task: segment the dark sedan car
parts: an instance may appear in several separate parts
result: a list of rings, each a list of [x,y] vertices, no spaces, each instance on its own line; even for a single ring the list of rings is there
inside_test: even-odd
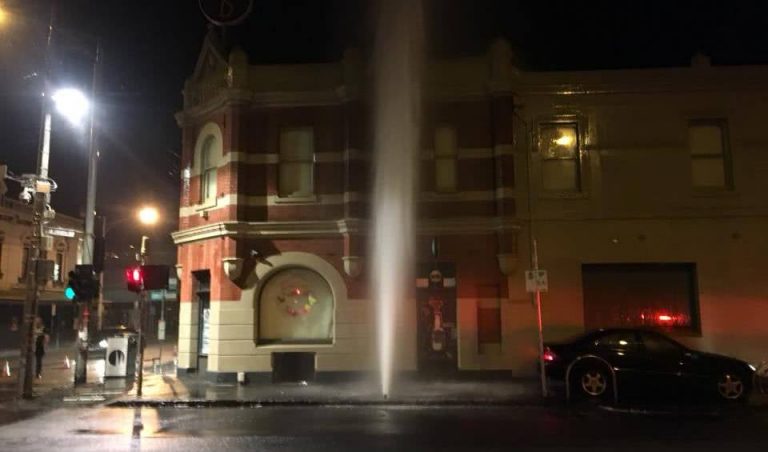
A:
[[[657,332],[637,329],[605,329],[588,333],[566,343],[554,344],[545,344],[544,357],[547,377],[565,382],[569,396],[583,396],[588,398],[617,400],[619,396],[666,397],[690,396],[698,398],[710,396],[729,401],[746,400],[752,388],[754,366],[734,358],[692,350]]]

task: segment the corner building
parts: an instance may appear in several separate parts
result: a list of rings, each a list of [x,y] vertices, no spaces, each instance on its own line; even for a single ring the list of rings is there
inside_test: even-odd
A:
[[[545,338],[555,340],[588,327],[641,323],[664,328],[696,346],[752,358],[768,334],[754,319],[767,313],[764,283],[734,270],[749,265],[753,276],[765,265],[766,241],[757,232],[765,226],[766,199],[749,170],[766,162],[758,117],[767,113],[764,68],[698,68],[600,73],[522,73],[514,68],[508,44],[498,40],[480,57],[428,62],[425,78],[415,271],[411,297],[400,302],[395,363],[398,370],[450,374],[457,371],[502,370],[521,377],[536,374],[536,313],[525,290],[524,270],[529,266],[532,236],[538,241],[541,267],[549,270],[550,290],[544,297]],[[206,38],[197,65],[184,87],[184,108],[177,116],[183,138],[180,228],[175,234],[181,289],[179,329],[179,367],[230,379],[236,372],[271,374],[278,380],[296,373],[366,372],[376,369],[375,307],[369,289],[373,149],[365,61],[352,50],[339,63],[252,66],[241,49],[222,49],[213,33]],[[724,293],[749,307],[735,311]],[[689,141],[701,144],[693,153]]]

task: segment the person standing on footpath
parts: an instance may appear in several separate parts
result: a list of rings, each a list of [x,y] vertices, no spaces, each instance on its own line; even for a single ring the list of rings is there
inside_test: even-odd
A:
[[[36,375],[38,379],[42,379],[42,368],[43,358],[45,354],[45,350],[49,340],[49,337],[46,331],[41,317],[37,317],[35,320],[35,345],[36,367]]]

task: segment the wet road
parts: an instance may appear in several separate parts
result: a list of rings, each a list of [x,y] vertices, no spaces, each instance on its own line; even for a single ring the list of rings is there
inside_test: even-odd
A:
[[[270,407],[266,408],[80,408],[58,409],[41,416],[0,428],[0,449],[33,451],[66,450],[259,450],[335,451],[432,450],[518,450],[523,449],[568,450],[579,448],[594,450],[708,450],[759,451],[768,448],[768,413],[737,410],[727,415],[707,416],[654,415],[617,413],[594,409],[578,411],[562,408],[510,407]],[[137,413],[141,416],[143,430],[137,436],[133,427]]]

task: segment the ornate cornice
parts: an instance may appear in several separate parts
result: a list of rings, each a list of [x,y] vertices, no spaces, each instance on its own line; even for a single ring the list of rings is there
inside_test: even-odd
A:
[[[345,219],[343,220],[311,221],[252,222],[226,221],[182,230],[172,233],[174,243],[178,245],[221,237],[278,239],[287,238],[308,238],[334,236],[340,236],[346,234],[366,234],[370,232],[370,221],[358,219]],[[419,222],[417,233],[423,235],[436,234],[440,235],[493,233],[520,230],[522,222],[511,218],[497,217],[476,217],[474,218],[459,218],[424,220]]]

